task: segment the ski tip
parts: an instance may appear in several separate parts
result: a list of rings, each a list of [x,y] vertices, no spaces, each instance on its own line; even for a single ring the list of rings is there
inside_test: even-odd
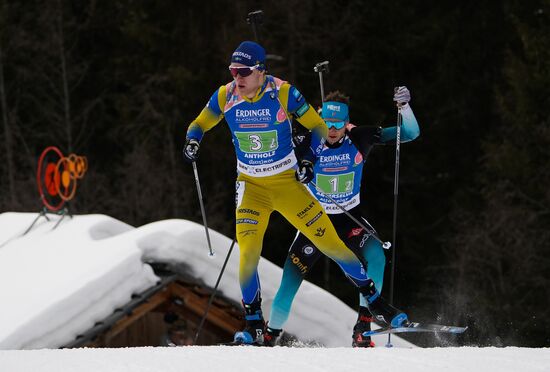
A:
[[[450,326],[437,324],[428,324],[409,322],[401,326],[395,327],[390,326],[381,328],[374,330],[363,332],[364,337],[384,334],[403,333],[409,333],[428,332],[436,334],[438,333],[461,334],[465,332],[469,327]]]
[[[464,326],[466,327],[457,327],[452,331],[451,332],[451,333],[460,334],[464,333],[468,328],[468,326]]]

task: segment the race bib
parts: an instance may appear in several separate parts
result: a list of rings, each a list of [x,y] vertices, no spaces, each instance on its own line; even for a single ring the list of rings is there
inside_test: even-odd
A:
[[[348,193],[353,190],[354,182],[354,172],[347,173],[334,175],[318,174],[317,177],[317,185],[324,193],[333,194]]]
[[[259,153],[273,151],[278,148],[278,139],[276,130],[270,130],[272,131],[252,132],[235,132],[235,135],[238,141],[239,148],[242,152],[249,153]]]

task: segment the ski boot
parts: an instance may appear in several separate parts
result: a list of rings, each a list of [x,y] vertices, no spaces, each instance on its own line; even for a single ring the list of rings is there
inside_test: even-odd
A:
[[[279,343],[278,342],[280,335],[281,337],[282,329],[274,329],[267,326],[264,333],[263,338],[263,342],[264,346],[271,347],[275,346]]]
[[[373,281],[371,279],[367,285],[360,288],[361,293],[367,298],[368,308],[374,316],[374,321],[382,327],[392,326],[390,327],[395,328],[408,324],[408,317],[404,312],[396,308],[386,301],[380,294],[375,287]]]
[[[246,325],[244,331],[236,332],[234,336],[234,343],[239,344],[259,345],[263,343],[263,339],[265,324],[262,313],[261,306],[261,300],[249,304],[243,303],[245,314]]]
[[[352,340],[352,347],[362,347],[364,348],[375,347],[375,343],[372,341],[370,336],[363,336],[363,333],[371,330],[371,324],[374,320],[372,315],[368,309],[368,308],[360,306],[359,308],[359,312],[357,321],[353,329]]]

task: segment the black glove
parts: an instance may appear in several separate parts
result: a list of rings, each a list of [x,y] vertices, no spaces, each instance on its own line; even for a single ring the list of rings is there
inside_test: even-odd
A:
[[[296,179],[300,182],[304,184],[308,184],[313,178],[314,174],[313,169],[313,164],[311,161],[307,160],[301,160],[299,163],[298,168],[295,173]]]
[[[199,142],[195,139],[187,139],[183,150],[184,160],[190,163],[194,162],[198,159],[199,151]]]

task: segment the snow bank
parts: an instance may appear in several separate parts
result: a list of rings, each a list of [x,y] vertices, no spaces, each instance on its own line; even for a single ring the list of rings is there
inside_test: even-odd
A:
[[[86,215],[66,218],[53,230],[60,217],[51,215],[49,222],[43,217],[28,234],[21,236],[38,214],[29,213],[2,213],[0,217],[0,296],[2,303],[0,318],[0,349],[21,349],[56,348],[66,344],[123,305],[129,302],[133,293],[140,292],[154,285],[158,280],[147,262],[160,262],[185,263],[190,269],[190,275],[202,280],[209,286],[214,286],[232,241],[216,231],[210,230],[211,243],[216,254],[213,259],[209,255],[203,226],[189,221],[175,219],[160,221],[136,228],[105,215]],[[326,291],[308,282],[304,282],[296,298],[286,329],[303,341],[315,341],[329,347],[350,346],[352,328],[356,317],[355,311]],[[263,307],[267,317],[282,274],[281,268],[262,258],[259,265],[264,303]],[[241,296],[238,280],[238,246],[236,244],[219,287],[224,295],[239,303]],[[393,336],[394,346],[413,347],[410,343]],[[380,336],[374,341],[383,346],[387,336]]]

